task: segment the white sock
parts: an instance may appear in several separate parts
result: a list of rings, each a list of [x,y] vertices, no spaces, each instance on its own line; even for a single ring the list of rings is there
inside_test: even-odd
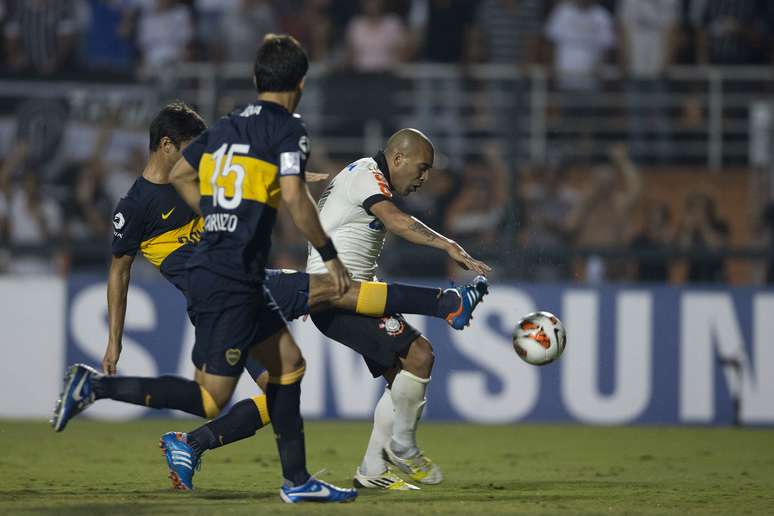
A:
[[[402,369],[394,379],[391,391],[392,400],[395,414],[390,448],[398,455],[402,457],[410,457],[419,452],[416,442],[416,429],[426,402],[425,395],[430,378],[420,378],[415,375]]]
[[[389,387],[385,389],[375,408],[373,428],[365,455],[359,469],[361,474],[371,476],[382,474],[388,468],[383,458],[382,452],[384,448],[389,442],[392,435],[393,428],[394,414],[392,400]]]

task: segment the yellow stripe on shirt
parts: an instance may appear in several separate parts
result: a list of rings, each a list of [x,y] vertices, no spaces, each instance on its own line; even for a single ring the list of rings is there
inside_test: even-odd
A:
[[[185,225],[165,232],[150,238],[142,242],[140,246],[140,251],[144,257],[156,267],[160,267],[165,258],[187,243],[194,243],[199,241],[203,230],[203,221],[201,217],[196,217]]]
[[[265,161],[254,157],[234,154],[231,160],[231,165],[224,171],[226,156],[222,157],[221,171],[218,175],[215,182],[218,187],[224,190],[225,198],[232,199],[235,194],[235,186],[240,173],[235,167],[240,167],[244,172],[241,188],[242,192],[242,199],[253,200],[277,208],[281,200],[277,165]],[[202,155],[199,168],[200,192],[202,196],[213,196],[213,189],[212,178],[215,171],[216,160],[210,152]]]

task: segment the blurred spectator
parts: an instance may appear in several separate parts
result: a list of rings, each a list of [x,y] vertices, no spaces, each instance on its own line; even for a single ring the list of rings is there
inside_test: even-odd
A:
[[[62,233],[65,238],[77,240],[104,240],[109,234],[109,223],[113,205],[106,185],[106,181],[110,168],[104,161],[114,128],[115,117],[109,117],[103,121],[90,156],[86,160],[70,163],[58,177],[59,185],[63,191],[60,200],[63,213],[64,226]]]
[[[469,53],[477,61],[523,68],[538,61],[539,53],[539,38],[544,0],[484,0],[477,6]],[[526,98],[527,78],[521,77],[512,77],[505,80],[497,80],[487,81],[487,99],[495,131],[506,138],[509,143],[506,149],[508,161],[520,159],[522,153],[521,142],[518,140],[529,104]]]
[[[545,37],[552,46],[552,57],[555,85],[561,93],[557,98],[560,108],[560,121],[553,123],[565,141],[574,143],[575,159],[588,161],[594,154],[594,126],[603,113],[606,97],[599,95],[601,88],[601,70],[615,42],[612,17],[606,9],[591,0],[562,0],[551,11],[545,29]]]
[[[763,212],[763,224],[767,233],[768,249],[770,253],[774,253],[774,199],[768,203]],[[768,262],[766,277],[766,282],[770,284],[774,284],[774,256],[770,256]]]
[[[68,182],[64,185],[59,185],[68,188],[67,195],[61,204],[64,219],[63,236],[68,239],[83,240],[104,239],[107,233],[111,209],[111,200],[106,190],[105,181],[106,172],[100,161],[90,161],[72,163],[66,166],[61,177]]]
[[[381,135],[390,133],[397,129],[398,121],[394,103],[396,94],[401,89],[401,79],[394,74],[395,67],[404,60],[410,47],[409,34],[398,15],[385,12],[383,0],[361,0],[362,13],[354,16],[349,22],[346,29],[346,61],[348,66],[340,69],[326,78],[324,87],[332,92],[339,90],[339,94],[325,95],[326,115],[335,121],[335,131],[350,136],[365,134],[366,146],[382,139]],[[358,102],[353,102],[354,94]]]
[[[504,239],[503,226],[505,221],[510,189],[508,169],[502,148],[495,144],[483,146],[481,158],[476,155],[466,165],[459,194],[451,202],[448,208],[445,226],[452,238],[459,239],[468,248],[477,249],[479,253],[486,248],[491,249],[495,243]]]
[[[62,216],[58,204],[52,199],[42,193],[39,176],[35,173],[26,172],[19,183],[12,185],[5,199],[0,198],[0,218],[5,220],[4,224],[10,246],[43,246],[50,245],[60,237]],[[39,253],[31,254],[22,249],[13,253],[7,270],[13,273],[52,273],[57,269],[55,260]]]
[[[111,162],[106,165],[109,171],[105,180],[105,184],[106,192],[110,200],[111,206],[115,206],[121,198],[126,194],[143,170],[148,158],[148,150],[146,144],[136,144],[128,147],[125,157],[117,162]]]
[[[644,205],[644,224],[638,234],[634,236],[630,247],[635,251],[646,255],[639,258],[636,277],[639,282],[667,282],[669,278],[669,260],[664,256],[658,256],[658,253],[665,253],[671,249],[674,239],[674,231],[671,225],[671,216],[669,207],[666,203],[659,201],[650,201]]]
[[[629,222],[642,191],[642,184],[638,169],[630,159],[627,148],[621,144],[610,148],[609,157],[612,165],[599,166],[594,169],[589,189],[583,194],[583,198],[570,218],[569,226],[574,232],[576,245],[588,248],[619,248],[625,246],[630,229]],[[624,264],[616,260],[604,260],[598,256],[590,256],[586,263],[586,280],[590,282],[621,279],[625,274]],[[616,172],[620,173],[622,180],[620,184],[616,177]]]
[[[472,21],[475,3],[465,0],[416,0],[412,5],[409,17],[415,47],[419,49],[419,60],[449,64],[466,63],[472,35]],[[416,126],[422,128],[449,156],[455,167],[460,167],[465,149],[464,135],[465,125],[462,120],[462,104],[463,90],[461,74],[441,77],[422,77],[415,81],[416,101],[415,106]]]
[[[627,96],[629,111],[628,117],[630,144],[634,156],[639,159],[654,155],[666,161],[671,154],[671,133],[668,110],[669,106],[668,87],[665,80],[665,71],[673,62],[676,50],[679,9],[679,0],[622,0],[619,7],[619,16],[621,27],[621,52],[622,64],[627,76]],[[646,132],[655,134],[657,142],[652,151],[646,143]]]
[[[391,70],[405,59],[409,49],[407,44],[408,36],[405,26],[397,15],[386,13],[383,0],[362,0],[362,14],[355,16],[349,23],[346,33],[348,53],[348,61],[354,70],[360,72],[382,72]]]
[[[81,59],[83,68],[124,72],[132,72],[135,59],[135,52],[132,42],[131,34],[127,30],[133,16],[136,0],[88,0],[84,3],[85,9],[85,28],[83,38],[83,46]]]
[[[535,250],[557,251],[556,255],[551,254],[532,256],[524,268],[527,277],[532,281],[554,281],[565,280],[571,278],[570,263],[563,254],[570,240],[571,233],[570,216],[576,208],[579,199],[576,191],[563,182],[563,169],[557,164],[552,166],[531,168],[530,177],[526,178],[521,189],[519,204],[524,216],[524,227],[522,244],[528,249]]]
[[[218,41],[221,35],[220,28],[222,19],[226,12],[234,10],[238,8],[241,0],[193,0],[192,4],[195,15],[196,33],[196,40],[205,52],[222,52]],[[206,54],[207,59],[215,59],[220,57],[220,53],[216,56]]]
[[[558,85],[563,90],[597,90],[599,86],[598,76],[601,65],[605,63],[608,54],[615,44],[615,37],[612,17],[606,9],[592,0],[561,0],[551,12],[545,28],[545,34],[548,41],[553,44],[553,63]]]
[[[458,63],[466,60],[471,43],[473,28],[472,22],[474,14],[475,3],[467,0],[415,0],[412,4],[409,16],[409,22],[420,60],[425,61],[443,63]]]
[[[137,34],[137,44],[141,54],[142,62],[142,71],[145,76],[161,76],[169,66],[173,66],[188,59],[191,44],[193,40],[193,24],[189,8],[176,0],[155,0],[152,6],[144,9],[140,16]]]
[[[475,52],[480,60],[492,63],[524,65],[536,63],[539,57],[540,30],[544,5],[544,0],[482,0],[475,13],[474,38]]]
[[[694,0],[691,7],[694,23],[696,27],[696,50],[699,64],[737,65],[741,64],[768,63],[771,42],[769,29],[766,25],[767,2],[756,0]]]
[[[688,195],[685,201],[682,220],[677,233],[676,241],[679,247],[685,250],[713,252],[721,249],[729,242],[729,225],[718,215],[716,201],[706,193],[695,192]],[[708,256],[699,258],[691,258],[688,263],[688,282],[725,282],[725,267],[723,259],[716,257]]]
[[[240,0],[237,4],[227,9],[220,19],[218,30],[218,37],[211,43],[216,47],[213,53],[228,62],[252,62],[255,58],[256,50],[266,34],[279,31],[279,21],[274,8],[269,0]]]
[[[10,233],[11,215],[9,212],[9,207],[11,203],[11,186],[14,176],[24,163],[28,155],[28,145],[22,141],[12,146],[7,153],[0,164],[0,244],[7,244],[10,240]],[[7,252],[0,256],[0,271],[6,270]]]
[[[282,24],[283,30],[297,38],[305,48],[311,61],[319,62],[327,58],[330,48],[333,32],[333,23],[330,15],[332,0],[303,0],[301,7],[297,9],[288,10],[282,18]]]
[[[8,3],[9,11],[9,18],[4,30],[7,66],[13,71],[22,73],[29,72],[40,75],[49,76],[73,67],[73,59],[78,26],[75,17],[75,2],[71,0],[16,0]]]

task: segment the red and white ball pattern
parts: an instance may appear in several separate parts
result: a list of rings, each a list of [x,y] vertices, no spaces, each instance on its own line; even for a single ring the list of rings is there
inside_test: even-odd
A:
[[[553,314],[543,311],[538,311],[527,315],[519,321],[513,333],[513,345],[514,349],[521,359],[532,365],[545,365],[560,357],[566,347],[566,334],[563,323]]]

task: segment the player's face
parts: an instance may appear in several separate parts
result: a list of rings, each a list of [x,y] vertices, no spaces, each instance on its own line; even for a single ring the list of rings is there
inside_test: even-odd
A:
[[[399,155],[399,158],[391,170],[391,175],[392,185],[398,194],[404,196],[414,192],[420,188],[427,179],[433,163],[433,155],[431,151],[425,150],[409,155]]]

